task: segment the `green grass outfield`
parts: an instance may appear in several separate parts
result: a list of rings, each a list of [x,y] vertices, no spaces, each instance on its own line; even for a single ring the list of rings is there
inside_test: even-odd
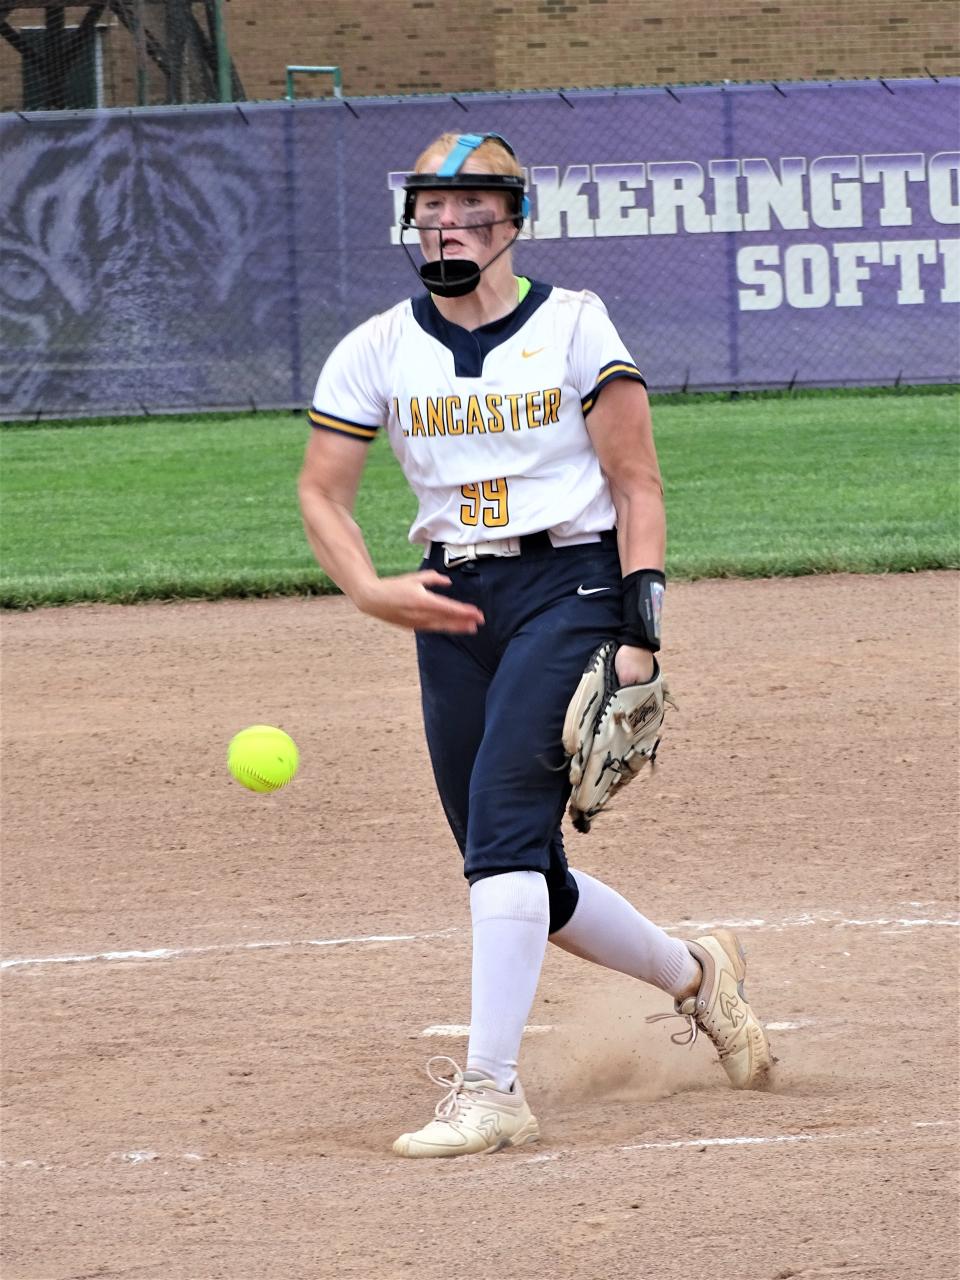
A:
[[[60,603],[322,592],[332,589],[313,561],[303,535],[296,498],[296,479],[309,429],[302,414],[260,413],[4,426],[0,439],[0,606],[13,609]],[[958,508],[960,389],[940,387],[867,392],[803,392],[721,396],[670,396],[653,399],[655,431],[667,496],[669,527],[668,572],[672,578],[784,576],[833,571],[878,572],[960,567]],[[356,512],[380,573],[391,574],[416,567],[418,553],[405,542],[415,503],[384,440],[373,444]]]

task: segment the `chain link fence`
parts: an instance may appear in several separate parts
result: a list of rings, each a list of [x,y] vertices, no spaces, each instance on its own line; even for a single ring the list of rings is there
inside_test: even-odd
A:
[[[348,329],[421,288],[396,240],[402,177],[426,142],[447,129],[503,133],[527,167],[533,212],[514,253],[518,273],[600,294],[654,391],[946,382],[960,380],[957,319],[960,300],[959,80],[929,80],[369,99],[0,116],[0,416],[8,419],[132,412],[304,406],[325,356]]]
[[[247,94],[228,50],[223,0],[104,0],[83,5],[0,3],[0,111],[64,110],[201,103],[242,100]]]

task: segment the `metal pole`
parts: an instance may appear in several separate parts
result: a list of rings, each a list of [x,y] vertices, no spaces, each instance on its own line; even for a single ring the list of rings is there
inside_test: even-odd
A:
[[[225,103],[232,102],[231,65],[223,13],[223,0],[214,0],[215,29],[217,58],[217,68],[219,100]]]
[[[50,109],[61,110],[66,108],[65,28],[65,17],[63,4],[46,4],[45,9],[44,59],[44,70],[47,81],[45,106]]]
[[[167,94],[166,99],[169,104],[182,103],[184,27],[182,0],[166,0],[164,7],[165,22]]]
[[[138,106],[144,106],[147,102],[147,82],[146,49],[143,6],[144,0],[136,0],[134,8],[134,25],[136,60],[136,93]]]

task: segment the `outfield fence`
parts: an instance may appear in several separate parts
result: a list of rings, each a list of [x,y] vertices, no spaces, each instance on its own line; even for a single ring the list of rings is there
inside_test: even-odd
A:
[[[300,407],[308,403],[322,360],[348,328],[421,288],[396,240],[403,175],[425,143],[444,130],[500,132],[510,139],[527,168],[533,212],[516,250],[515,267],[524,274],[600,294],[654,391],[959,382],[958,309],[960,302],[960,79],[931,79],[304,101],[80,112],[10,113],[0,116],[0,418],[21,419],[187,410]]]

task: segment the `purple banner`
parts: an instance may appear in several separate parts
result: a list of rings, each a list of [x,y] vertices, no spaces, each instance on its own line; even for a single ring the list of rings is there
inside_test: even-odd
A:
[[[23,418],[196,409],[302,407],[328,351],[349,328],[420,288],[396,241],[401,179],[423,146],[443,130],[496,131],[508,137],[527,167],[533,213],[514,254],[517,272],[600,294],[654,391],[960,381],[957,322],[960,299],[960,80],[912,80],[335,101],[0,117],[0,417]]]

